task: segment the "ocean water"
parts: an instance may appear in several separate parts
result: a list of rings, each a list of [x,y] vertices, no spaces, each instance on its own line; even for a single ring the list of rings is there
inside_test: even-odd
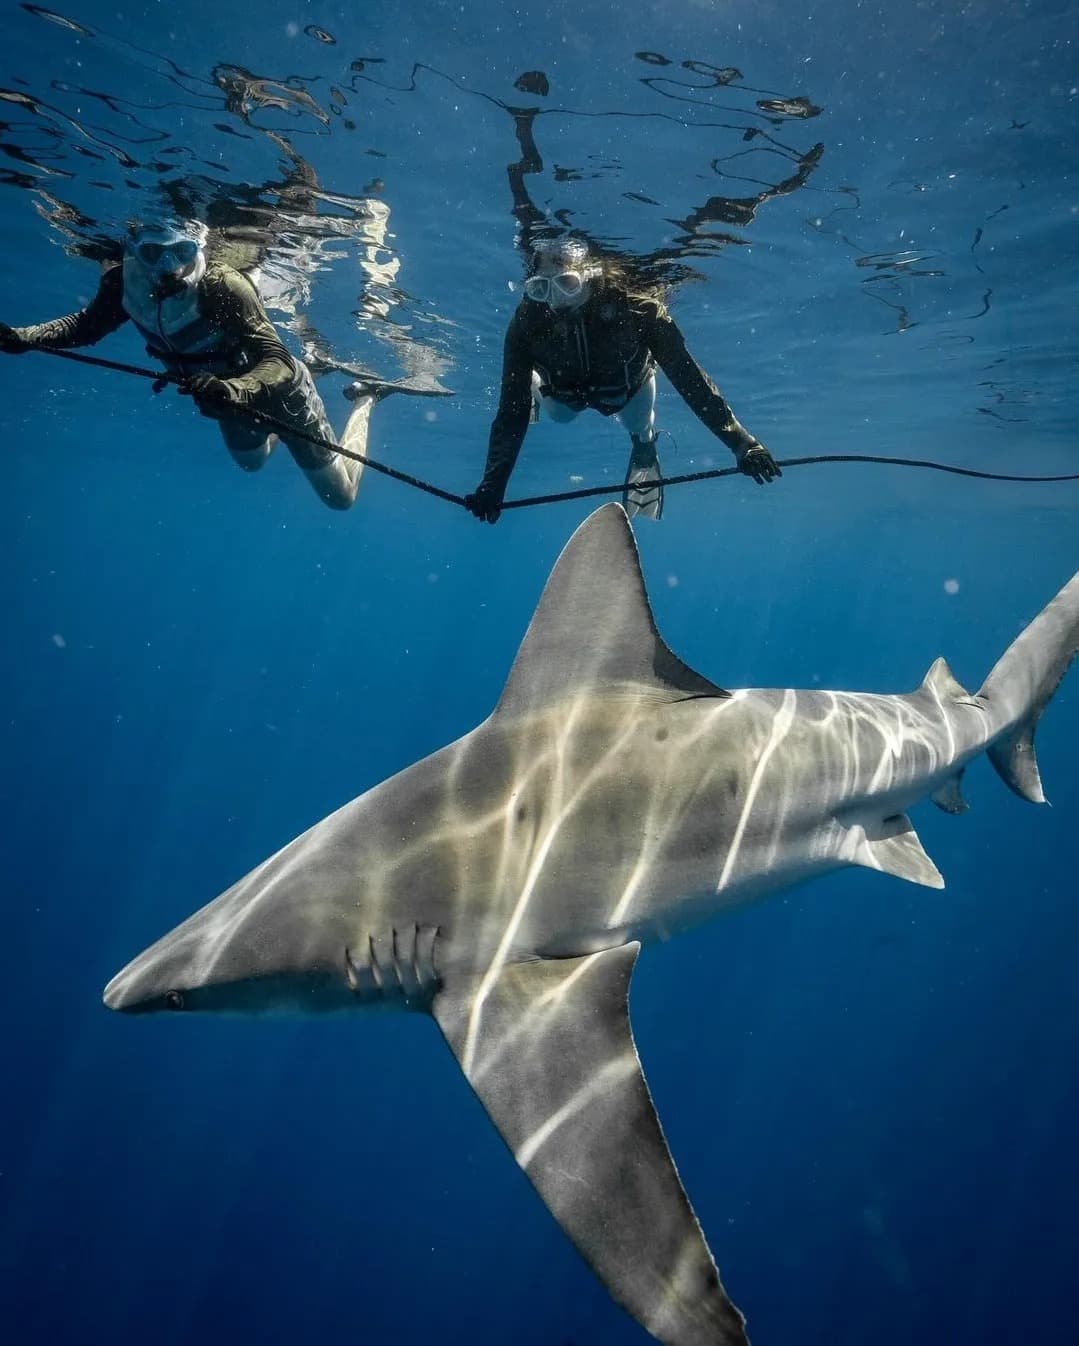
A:
[[[519,510],[489,529],[444,502],[370,472],[350,513],[326,511],[282,452],[257,476],[239,473],[191,404],[138,378],[32,354],[3,360],[2,924],[0,970],[5,1070],[0,1126],[0,1333],[18,1344],[362,1342],[633,1346],[647,1334],[615,1307],[530,1190],[426,1016],[124,1019],[102,1008],[102,986],[134,954],[330,810],[476,725],[493,706],[551,564],[592,501]],[[861,3],[501,4],[119,6],[73,0],[63,13],[9,4],[0,63],[0,319],[23,324],[75,310],[95,291],[95,248],[165,202],[275,230],[265,275],[271,311],[293,349],[397,378],[439,379],[452,399],[390,398],[374,413],[369,453],[458,494],[478,481],[497,395],[502,332],[519,295],[521,205],[663,270],[688,345],[777,458],[833,453],[905,456],[1005,473],[1076,472],[1077,105],[1074,2]],[[642,954],[631,996],[638,1049],[680,1172],[755,1346],[1077,1345],[1078,907],[1075,866],[1079,677],[1072,673],[1042,720],[1038,756],[1052,809],[1023,804],[979,761],[966,775],[967,816],[918,807],[915,826],[948,883],[941,893],[852,869],[732,914]],[[1007,644],[1079,565],[1079,483],[1008,484],[874,464],[794,467],[767,490],[739,477],[670,489],[665,520],[637,530],[658,628],[686,662],[723,685],[910,690],[938,654],[974,689]],[[621,480],[625,433],[596,415],[530,429],[510,496]],[[661,378],[664,467],[686,473],[730,461]],[[146,365],[140,341],[123,329],[94,353]],[[335,424],[345,416],[340,372],[319,381]],[[372,242],[362,201],[388,205],[388,234]]]

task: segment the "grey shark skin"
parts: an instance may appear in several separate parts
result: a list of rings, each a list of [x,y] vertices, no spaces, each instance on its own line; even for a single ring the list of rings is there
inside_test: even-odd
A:
[[[919,689],[904,696],[782,690],[724,691],[681,664],[655,631],[630,527],[620,506],[606,505],[579,527],[554,567],[495,712],[473,732],[367,792],[316,825],[135,959],[105,988],[105,1003],[116,1010],[336,1010],[390,1003],[431,1012],[471,1084],[537,1192],[617,1301],[665,1346],[745,1346],[744,1319],[728,1298],[666,1145],[643,1078],[628,1019],[627,991],[640,944],[696,924],[718,911],[853,863],[938,888],[943,883],[904,812],[927,794],[950,812],[965,808],[958,784],[967,762],[984,750],[1016,793],[1043,802],[1033,748],[1033,729],[1079,645],[1079,574],[1011,645],[976,695],[967,694],[939,659]]]

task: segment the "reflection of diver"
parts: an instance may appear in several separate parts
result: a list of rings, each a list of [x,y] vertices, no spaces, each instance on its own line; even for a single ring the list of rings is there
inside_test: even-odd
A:
[[[741,470],[763,485],[782,473],[770,454],[738,421],[722,395],[687,350],[683,336],[659,299],[624,285],[611,265],[592,255],[580,239],[565,239],[536,244],[524,297],[510,321],[505,341],[500,402],[492,428],[483,481],[465,503],[474,515],[493,524],[498,519],[504,494],[530,420],[542,405],[554,420],[567,421],[588,407],[619,418],[631,436],[631,450],[623,499],[629,513],[659,519],[663,502],[654,426],[655,366],[659,366],[699,419],[733,451]]]
[[[331,119],[300,82],[269,80],[236,65],[218,64],[211,77],[223,95],[225,110],[241,122],[250,136],[265,139],[280,155],[278,176],[258,184],[190,174],[158,184],[168,199],[170,214],[180,218],[198,218],[207,224],[207,259],[221,260],[246,274],[255,283],[265,308],[298,342],[302,358],[315,376],[335,371],[346,373],[383,392],[392,385],[336,353],[328,339],[314,324],[310,304],[315,276],[348,255],[358,263],[361,285],[353,311],[361,329],[391,347],[405,374],[392,389],[426,395],[449,395],[437,382],[447,363],[444,356],[415,339],[413,325],[390,319],[391,311],[408,298],[396,287],[401,260],[393,248],[389,206],[380,196],[384,184],[377,178],[364,185],[359,196],[325,190],[313,165],[296,149],[289,135],[261,124],[260,112],[287,111],[292,118],[310,118],[328,129]]]
[[[123,262],[104,269],[97,294],[85,309],[73,315],[19,330],[0,325],[0,350],[15,354],[40,345],[61,349],[93,344],[131,319],[147,341],[147,352],[162,362],[169,373],[184,380],[180,390],[191,395],[202,413],[218,420],[225,443],[236,462],[246,470],[258,470],[270,455],[277,436],[242,414],[245,409],[264,414],[300,433],[295,438],[283,429],[279,435],[324,502],[332,508],[347,509],[356,499],[363,464],[305,439],[302,434],[337,443],[308,369],[287,352],[268,317],[253,284],[244,274],[218,261],[207,262],[201,226],[172,222],[138,228],[125,243]],[[370,412],[378,397],[365,387],[353,385],[354,407],[345,428],[340,447],[364,453]]]
[[[776,184],[760,183],[762,189],[747,197],[712,196],[681,220],[668,220],[685,231],[666,246],[638,256],[634,264],[639,273],[663,274],[668,282],[695,274],[682,265],[683,259],[739,241],[734,235],[708,233],[706,226],[716,223],[747,226],[755,220],[759,208],[765,203],[791,194],[804,187],[823,157],[824,145],[819,142],[803,153],[784,145],[757,127],[747,127],[742,140],[755,140],[762,136],[768,142],[766,152],[795,163],[795,170]],[[542,212],[533,201],[524,178],[544,173],[544,163],[535,140],[535,120],[551,110],[513,106],[486,96],[511,116],[521,158],[506,167],[512,202],[512,212],[518,224],[517,245],[529,256],[536,239],[570,228],[566,211]],[[549,90],[547,78],[541,71],[530,71],[519,77],[516,88],[545,97]],[[743,150],[725,160],[713,159],[711,168],[718,173],[717,165],[748,152]],[[587,238],[587,234],[576,225],[574,233]],[[603,249],[593,240],[593,248],[602,253]]]

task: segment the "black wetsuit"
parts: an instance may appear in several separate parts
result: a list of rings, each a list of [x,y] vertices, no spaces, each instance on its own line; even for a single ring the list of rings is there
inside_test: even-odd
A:
[[[688,351],[682,333],[663,307],[651,299],[635,298],[614,287],[600,287],[577,309],[557,310],[525,298],[514,313],[505,338],[500,402],[492,427],[482,486],[501,497],[513,470],[532,415],[532,370],[539,372],[542,393],[578,410],[590,407],[608,416],[621,410],[658,365],[697,417],[738,456],[757,442],[739,422],[719,390]]]
[[[227,380],[237,407],[254,409],[303,432],[334,442],[333,431],[306,367],[290,355],[265,311],[252,282],[240,272],[222,264],[210,263],[197,284],[198,317],[178,334],[155,333],[140,325],[149,354],[162,361],[169,373],[179,377],[205,372]],[[45,345],[60,349],[93,345],[131,319],[123,304],[123,267],[114,263],[103,271],[97,292],[86,308],[74,314],[32,326],[13,329],[27,345]],[[309,471],[320,468],[335,456],[329,449],[283,433],[282,438],[300,466]],[[223,434],[241,448],[251,448],[266,437],[266,430],[235,417],[221,417]]]

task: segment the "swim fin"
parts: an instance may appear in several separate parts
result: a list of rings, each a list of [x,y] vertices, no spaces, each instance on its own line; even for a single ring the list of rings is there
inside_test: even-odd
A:
[[[632,448],[628,464],[623,495],[623,505],[630,518],[638,515],[658,521],[662,516],[664,497],[662,485],[656,484],[662,474],[658,458],[655,438],[646,441],[631,435]]]

